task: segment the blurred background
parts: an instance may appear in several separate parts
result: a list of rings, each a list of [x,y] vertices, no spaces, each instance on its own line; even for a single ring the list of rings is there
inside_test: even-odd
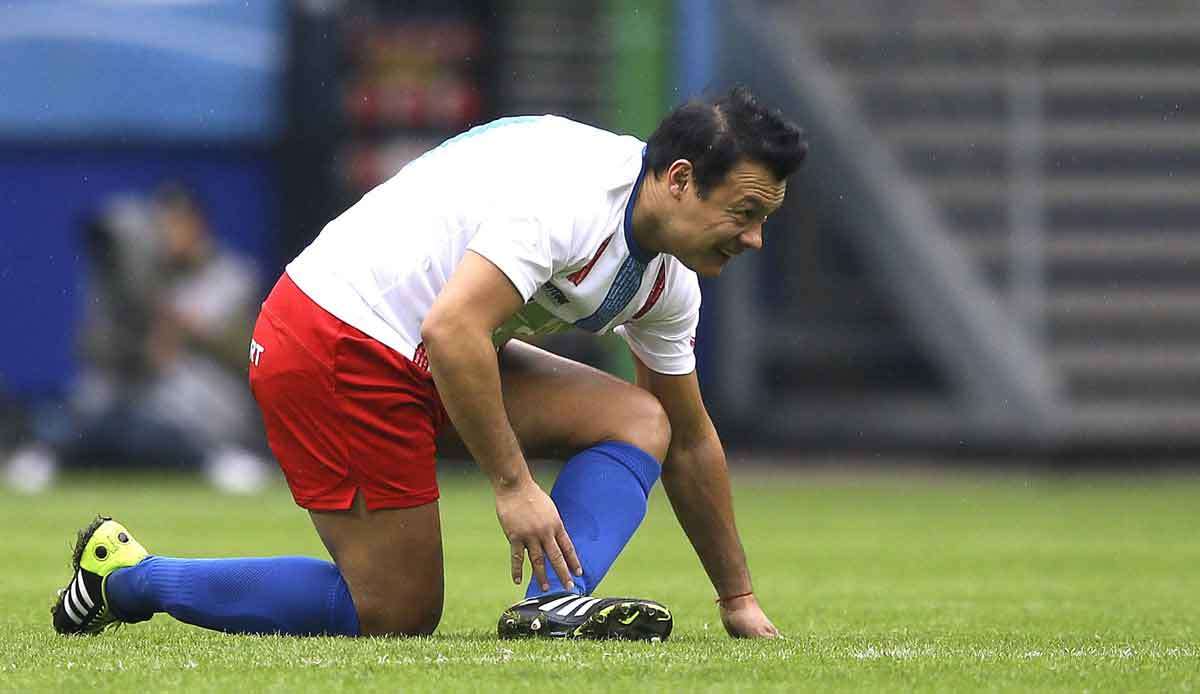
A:
[[[744,255],[719,281],[707,282],[698,348],[706,400],[731,448],[794,461],[813,451],[861,454],[902,451],[945,461],[982,456],[992,463],[1113,459],[1133,468],[1200,449],[1200,7],[1188,0],[739,0],[396,0],[0,0],[0,363],[0,456],[9,488],[31,492],[46,488],[61,468],[117,465],[201,471],[221,490],[254,491],[274,474],[245,384],[246,347],[258,304],[285,264],[335,216],[415,156],[472,125],[509,114],[554,113],[645,138],[668,109],[692,94],[742,83],[807,127],[812,153],[770,226],[764,253]],[[618,341],[562,338],[549,347],[627,376],[631,367]]]

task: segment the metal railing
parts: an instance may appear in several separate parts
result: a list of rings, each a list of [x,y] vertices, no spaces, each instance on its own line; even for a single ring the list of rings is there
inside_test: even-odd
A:
[[[1012,310],[1033,343],[1043,350],[1045,343],[1045,208],[1043,196],[1044,146],[1043,140],[1044,118],[1039,54],[1040,36],[1036,23],[1022,19],[1010,25],[1008,44],[1010,48],[1007,69],[1007,97],[1009,102],[1008,135],[1009,159],[1009,291]]]
[[[973,260],[966,256],[925,191],[915,184],[867,121],[858,106],[805,35],[802,27],[780,25],[769,4],[728,4],[727,36],[737,36],[737,49],[725,51],[723,73],[763,89],[776,89],[775,98],[787,100],[786,109],[801,116],[817,144],[810,167],[825,202],[841,210],[865,259],[887,286],[898,310],[926,350],[950,380],[958,396],[946,434],[1035,443],[1052,439],[1060,429],[1059,389],[1041,339],[1044,308],[1044,228],[1041,198],[1042,132],[1041,90],[1037,80],[1036,51],[1029,50],[1037,35],[1014,33],[1014,51],[1022,57],[1014,64],[1010,87],[1011,111],[1010,259],[1010,302],[989,290]],[[753,331],[743,325],[740,354],[755,341],[745,336]],[[728,390],[745,398],[745,385],[732,384]],[[740,323],[753,322],[753,317],[742,313]]]

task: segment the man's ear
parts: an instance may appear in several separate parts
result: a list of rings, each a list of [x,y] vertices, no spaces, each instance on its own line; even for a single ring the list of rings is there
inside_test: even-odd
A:
[[[672,196],[678,199],[682,198],[683,193],[687,191],[689,185],[694,185],[693,179],[693,167],[691,162],[685,159],[679,159],[672,163],[668,170],[667,175],[669,190]]]

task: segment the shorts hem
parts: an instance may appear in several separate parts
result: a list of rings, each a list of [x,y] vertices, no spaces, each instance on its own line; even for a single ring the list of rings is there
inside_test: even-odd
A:
[[[367,510],[374,510],[417,508],[439,500],[441,491],[435,490],[419,494],[402,496],[380,495],[361,487],[357,487],[345,498],[331,498],[327,496],[304,498],[293,496],[296,505],[307,510],[323,512],[350,510],[358,493],[362,492]]]
[[[414,508],[430,504],[440,499],[440,494],[436,492],[405,496],[383,496],[373,495],[364,490],[366,506],[368,510],[401,509]]]

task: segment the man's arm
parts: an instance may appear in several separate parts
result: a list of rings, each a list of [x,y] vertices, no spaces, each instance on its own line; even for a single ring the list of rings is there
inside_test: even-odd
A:
[[[672,430],[672,438],[662,474],[663,483],[675,513],[707,573],[719,597],[723,624],[731,635],[741,637],[778,637],[779,632],[761,610],[754,595],[744,551],[735,524],[732,497],[723,447],[702,400],[695,372],[678,376],[660,374],[651,370],[635,357],[638,384],[656,396],[668,414]]]
[[[521,583],[523,559],[527,553],[538,584],[547,589],[544,558],[548,559],[565,587],[572,588],[571,572],[579,576],[583,572],[554,504],[533,479],[503,405],[497,356],[491,337],[494,330],[524,305],[520,294],[504,274],[489,261],[469,250],[422,322],[421,333],[435,383],[448,414],[464,444],[494,485],[498,519],[510,543],[513,581]]]

